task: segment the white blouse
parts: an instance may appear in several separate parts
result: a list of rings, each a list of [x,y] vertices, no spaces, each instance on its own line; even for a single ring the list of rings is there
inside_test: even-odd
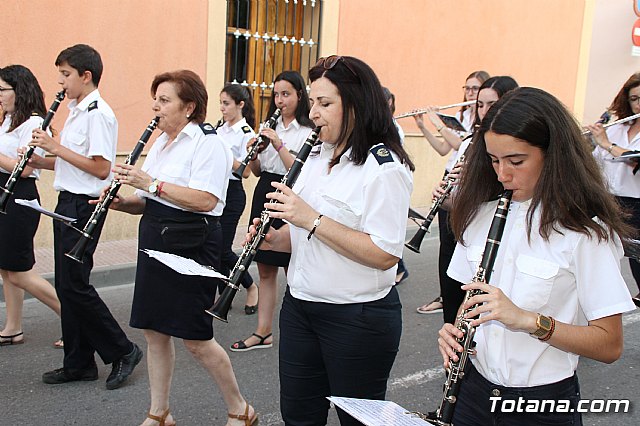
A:
[[[32,131],[42,126],[43,118],[39,116],[32,116],[11,132],[9,130],[11,123],[11,115],[7,113],[0,128],[0,154],[4,155],[12,159],[20,160],[17,152],[18,148],[26,146],[32,141]],[[34,169],[29,177],[39,178],[40,169]],[[46,153],[40,148],[36,148],[33,153],[43,157]],[[9,174],[14,170],[6,170],[0,167],[0,171]]]
[[[217,134],[205,134],[198,124],[190,122],[181,131],[173,142],[168,146],[169,138],[165,132],[159,136],[149,152],[142,168],[146,172],[151,176],[161,181],[211,193],[218,198],[218,202],[214,208],[205,214],[216,216],[220,216],[224,208],[226,195],[232,164],[232,155],[231,151]],[[136,190],[135,194],[141,198],[149,198],[168,206],[182,210],[187,210],[146,191]]]
[[[358,166],[348,159],[349,151],[342,155],[339,162],[329,172],[328,165],[332,158],[334,146],[324,143],[319,154],[309,156],[293,189],[315,210],[349,228],[368,234],[375,245],[389,254],[401,258],[404,244],[410,195],[412,188],[412,176],[407,166],[401,163],[393,153],[393,161],[381,163],[370,153],[364,164]],[[300,300],[341,304],[367,302],[384,298],[395,284],[396,265],[386,270],[375,269],[353,261],[338,253],[317,238],[307,239],[309,231],[290,225],[292,252],[287,278],[292,296]]]
[[[636,163],[616,160],[607,150],[598,146],[594,150],[593,155],[599,163],[608,183],[610,192],[616,196],[636,198],[640,198],[640,173],[633,175],[633,168]],[[610,142],[616,144],[622,148],[630,150],[636,150],[640,151],[640,132],[630,141],[628,137],[629,126],[626,124],[617,124],[606,129],[607,136]]]
[[[538,233],[539,213],[534,216],[530,244],[527,239],[526,217],[530,202],[511,202],[503,237],[489,283],[499,288],[520,308],[550,316],[563,323],[585,326],[590,321],[636,309],[620,271],[620,262],[623,252],[619,238],[606,242],[566,229],[553,233],[547,243]],[[554,383],[573,375],[577,367],[579,356],[554,347],[525,332],[511,331],[497,321],[491,321],[478,326],[475,336],[477,355],[471,357],[473,364],[486,379],[496,384],[513,387],[528,387]],[[497,205],[496,200],[482,206],[463,236],[466,246],[458,243],[447,272],[450,277],[462,283],[470,282],[481,260],[491,222]]]
[[[295,119],[290,123],[288,127],[284,127],[282,117],[279,117],[275,128],[276,132],[283,143],[285,148],[291,152],[295,156],[312,130],[310,127],[302,126]],[[282,175],[286,174],[287,170],[282,161],[279,154],[275,149],[271,143],[258,156],[260,163],[261,171]]]

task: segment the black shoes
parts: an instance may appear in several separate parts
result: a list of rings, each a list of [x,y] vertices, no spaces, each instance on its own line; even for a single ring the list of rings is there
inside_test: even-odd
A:
[[[94,381],[98,379],[98,372],[96,364],[83,370],[73,371],[63,368],[58,369],[44,373],[42,377],[43,382],[47,384],[61,384],[76,381]]]
[[[106,381],[106,388],[110,390],[119,388],[127,379],[130,376],[134,369],[141,360],[143,356],[142,350],[133,342],[133,351],[112,363],[112,371]]]

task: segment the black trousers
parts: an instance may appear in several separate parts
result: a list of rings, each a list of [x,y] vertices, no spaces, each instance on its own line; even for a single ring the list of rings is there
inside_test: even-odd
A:
[[[398,350],[402,327],[401,304],[395,286],[385,298],[371,302],[340,305],[334,304],[302,301],[291,296],[287,287],[280,315],[279,369],[281,393],[281,411],[285,424],[299,426],[326,425],[329,406],[328,396],[336,396],[384,400],[388,377]],[[341,425],[359,425],[361,424],[338,408],[338,414]]]
[[[452,423],[457,426],[527,426],[550,425],[582,425],[581,413],[577,412],[578,402],[580,398],[580,388],[576,374],[559,382],[547,385],[524,388],[513,388],[496,385],[485,379],[471,364],[468,372],[463,380],[457,400]],[[526,407],[534,407],[537,400],[540,405],[542,400],[563,400],[568,402],[570,412],[550,412],[549,403],[545,403],[546,412],[526,412]],[[560,404],[554,406],[559,409]]]
[[[636,232],[633,238],[638,240],[640,237],[640,199],[628,197],[615,197],[618,201],[628,212],[631,216],[627,220],[627,222],[635,227]],[[629,257],[629,265],[636,284],[640,291],[640,262],[634,258]]]
[[[61,320],[64,343],[64,368],[74,371],[84,369],[95,364],[94,353],[96,351],[106,365],[111,363],[132,351],[132,344],[94,288],[88,283],[93,265],[93,257],[102,228],[101,224],[89,242],[81,264],[65,256],[79,240],[81,234],[59,221],[54,221],[55,288],[61,304]],[[59,195],[56,213],[78,219],[74,226],[82,230],[94,209],[93,205],[87,204],[91,197],[62,191]]]
[[[243,188],[242,181],[236,180],[229,180],[229,183],[226,195],[226,202],[224,210],[220,219],[220,223],[222,227],[222,237],[223,235],[220,272],[229,277],[229,273],[236,264],[238,257],[232,249],[233,243],[240,218],[245,208],[246,202],[246,194]],[[253,279],[247,270],[243,276],[240,282],[245,289],[250,287],[253,283]],[[225,284],[221,282],[219,290],[221,293],[224,288]]]
[[[443,315],[445,323],[455,323],[456,315],[459,308],[464,298],[465,292],[460,288],[462,284],[447,275],[447,270],[455,249],[456,245],[455,237],[451,230],[447,211],[439,208],[438,213],[439,235],[440,244],[439,248],[438,269],[441,295],[443,300]]]

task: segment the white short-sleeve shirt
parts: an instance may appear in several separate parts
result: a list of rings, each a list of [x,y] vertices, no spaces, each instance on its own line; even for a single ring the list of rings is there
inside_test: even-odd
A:
[[[617,196],[637,198],[640,198],[640,173],[634,175],[632,166],[625,161],[613,161],[614,157],[603,148],[597,146],[592,154],[598,161],[608,182],[610,192]],[[640,150],[640,132],[630,141],[628,137],[629,126],[626,124],[618,124],[608,127],[606,130],[607,136],[610,142],[616,144],[622,148],[630,150]]]
[[[231,151],[220,137],[214,132],[207,134],[200,125],[189,122],[180,132],[171,144],[165,132],[158,137],[150,150],[141,169],[154,178],[164,182],[170,183],[210,193],[218,198],[218,203],[211,211],[204,213],[213,216],[220,216],[224,208],[227,189],[233,160]],[[141,198],[149,198],[168,206],[182,210],[186,210],[146,191],[136,190],[135,194]],[[203,124],[207,129],[208,133],[214,128],[208,124]]]
[[[224,125],[217,129],[217,133],[224,141],[231,151],[235,160],[242,162],[247,154],[247,145],[250,140],[255,137],[255,133],[247,123],[245,118],[243,118],[230,127],[225,121]],[[241,180],[232,175],[230,177],[231,180]]]
[[[352,229],[369,234],[374,244],[386,252],[401,259],[403,251],[407,221],[406,217],[412,188],[412,176],[407,166],[401,163],[393,153],[393,161],[380,163],[371,152],[365,163],[358,166],[348,159],[349,151],[341,156],[340,162],[329,172],[328,165],[331,160],[334,147],[324,142],[318,154],[312,153],[305,164],[293,189],[298,194],[316,211]],[[395,283],[396,265],[386,271],[362,265],[339,254],[317,238],[307,239],[309,231],[290,225],[292,252],[287,278],[292,296],[302,300],[340,304],[368,302],[385,297]]]
[[[281,115],[278,119],[275,129],[276,132],[283,143],[285,148],[291,152],[295,156],[312,130],[310,127],[302,126],[295,119],[290,123],[288,127],[284,126]],[[286,174],[287,170],[280,158],[279,154],[275,149],[271,143],[258,156],[260,163],[261,171],[282,175]]]
[[[96,89],[85,97],[80,103],[73,99],[68,106],[70,111],[61,134],[61,145],[85,157],[101,157],[113,163],[115,159],[118,133],[118,124],[115,116],[109,105],[102,99],[98,90]],[[57,156],[55,163],[54,189],[58,191],[67,191],[72,193],[93,196],[98,196],[103,188],[108,185],[112,178],[112,172],[106,179],[100,179],[79,169]]]
[[[636,309],[620,271],[620,262],[623,252],[620,240],[599,243],[597,239],[563,228],[562,235],[555,231],[547,242],[538,234],[539,214],[534,215],[530,244],[527,240],[526,217],[530,202],[512,202],[491,278],[490,284],[499,288],[521,309],[550,316],[561,322],[576,325],[587,325],[588,321]],[[573,375],[577,367],[579,356],[554,347],[525,332],[510,331],[496,320],[478,326],[475,336],[477,355],[471,357],[473,364],[486,379],[496,384],[513,387],[528,387],[554,383]],[[464,234],[465,247],[458,243],[447,272],[450,277],[462,283],[470,282],[480,262],[497,201],[484,204]]]
[[[26,146],[32,139],[32,131],[37,128],[41,127],[43,121],[42,117],[36,115],[30,117],[13,131],[9,132],[11,124],[11,115],[7,113],[0,128],[0,154],[4,155],[12,159],[19,159],[17,152],[18,148]],[[29,177],[39,178],[40,169],[34,169]],[[41,156],[45,155],[44,149],[36,148],[33,153]],[[14,170],[6,170],[0,167],[0,171],[9,174]]]

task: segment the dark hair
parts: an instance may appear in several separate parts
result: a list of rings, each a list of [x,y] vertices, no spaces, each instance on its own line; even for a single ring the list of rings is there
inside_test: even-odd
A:
[[[632,74],[629,78],[623,85],[619,92],[618,92],[609,108],[616,116],[619,119],[625,118],[634,115],[628,100],[630,90],[636,87],[640,86],[640,72]]]
[[[190,102],[194,104],[194,109],[192,113],[189,117],[189,121],[201,124],[206,120],[208,96],[206,88],[200,77],[194,72],[190,70],[176,70],[178,71],[166,72],[155,76],[151,86],[151,94],[155,96],[158,86],[163,83],[167,82],[175,85],[177,94],[181,101],[186,104]]]
[[[242,114],[250,128],[255,128],[255,110],[251,93],[247,88],[239,84],[226,83],[220,93],[226,93],[237,104],[244,101],[244,105],[242,109]]]
[[[478,92],[478,98],[481,91],[485,89],[493,89],[497,94],[499,99],[508,92],[518,87],[518,83],[512,77],[508,76],[495,76],[486,80],[481,86]],[[480,122],[478,112],[478,108],[476,108],[474,120],[474,125],[479,124]]]
[[[486,71],[480,70],[479,71],[475,71],[468,75],[466,79],[465,80],[465,84],[468,79],[474,78],[480,81],[481,85],[485,82],[490,78],[490,75]],[[470,108],[470,106],[464,106],[459,109],[460,114],[461,119],[463,115],[463,114],[466,109]],[[463,101],[467,101],[466,96],[466,92],[465,90],[463,97]]]
[[[77,44],[63,50],[56,59],[55,64],[57,66],[67,63],[68,65],[77,70],[78,74],[81,75],[88,70],[92,75],[92,81],[95,87],[98,87],[103,71],[103,65],[100,54],[93,47],[83,44]]]
[[[308,72],[311,83],[324,76],[336,86],[340,95],[343,109],[342,126],[338,140],[345,141],[342,153],[338,153],[331,162],[330,166],[336,165],[340,158],[341,154],[351,148],[350,159],[357,165],[364,164],[369,154],[370,148],[379,143],[385,143],[386,147],[397,154],[403,164],[407,164],[412,172],[415,168],[407,153],[402,146],[398,132],[380,82],[373,70],[365,63],[359,59],[349,56],[340,57],[331,69],[325,69],[322,63],[317,64]]]
[[[14,89],[15,99],[15,110],[11,115],[11,122],[9,132],[14,130],[26,121],[34,114],[44,117],[46,110],[43,92],[36,78],[29,69],[21,65],[10,65],[0,69],[0,78]]]
[[[389,105],[392,115],[395,113],[395,108],[396,110],[395,103],[395,96],[387,87],[383,86],[382,88],[386,99],[388,104],[390,100],[391,101]]]
[[[295,118],[300,125],[313,128],[314,126],[309,117],[310,108],[309,103],[309,99],[304,80],[301,74],[296,71],[290,71],[284,71],[278,74],[274,80],[274,84],[279,81],[287,81],[293,86],[298,96],[298,104],[296,109]],[[275,93],[273,90],[272,92],[268,114],[269,118],[276,110],[275,99]]]
[[[510,91],[491,107],[475,134],[473,145],[462,174],[459,189],[451,215],[452,227],[457,240],[462,242],[463,233],[476,215],[481,204],[497,198],[504,190],[493,168],[492,163],[486,152],[485,134],[490,131],[497,134],[512,136],[542,150],[544,162],[527,215],[527,232],[530,239],[533,216],[536,210],[540,208],[540,226],[538,231],[542,238],[548,241],[553,231],[561,232],[560,227],[591,236],[596,234],[598,241],[612,239],[614,231],[624,238],[630,234],[631,228],[624,223],[624,214],[612,195],[607,190],[602,173],[596,162],[576,120],[561,102],[548,93],[536,88],[524,87]],[[595,215],[604,223],[604,225],[592,219]]]

